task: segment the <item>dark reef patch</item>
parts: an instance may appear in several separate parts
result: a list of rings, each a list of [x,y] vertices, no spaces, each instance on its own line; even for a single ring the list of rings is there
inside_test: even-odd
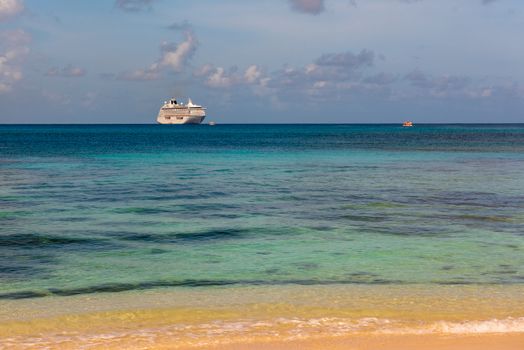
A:
[[[338,285],[352,284],[373,285],[388,285],[392,284],[405,285],[410,283],[397,280],[392,280],[377,278],[375,274],[364,272],[357,272],[353,274],[348,274],[348,278],[343,280],[298,279],[268,280],[196,280],[192,279],[180,280],[165,280],[131,283],[109,283],[85,287],[75,288],[51,288],[46,290],[28,291],[18,291],[14,292],[0,293],[0,300],[35,298],[50,296],[67,296],[98,293],[112,293],[136,290],[143,290],[170,287],[213,287],[239,285]],[[492,283],[480,283],[473,281],[462,279],[456,279],[445,281],[434,281],[433,284],[442,285],[488,285]],[[278,269],[265,270],[267,273],[280,274]],[[517,279],[524,279],[524,276],[516,276]]]
[[[155,208],[135,207],[129,207],[125,208],[118,208],[113,210],[113,212],[120,214],[137,214],[150,215],[154,214],[167,213],[171,212],[170,210],[159,208]]]
[[[156,255],[159,254],[163,254],[168,252],[168,250],[161,249],[157,248],[153,248],[152,250],[151,248],[150,254]]]
[[[241,285],[288,285],[292,284],[299,285],[322,285],[345,284],[398,284],[402,283],[401,281],[380,279],[376,278],[369,281],[362,282],[360,279],[335,280],[328,280],[306,279],[300,280],[296,279],[284,280],[194,280],[190,279],[184,280],[166,280],[132,283],[109,283],[85,287],[64,289],[52,288],[46,290],[34,291],[22,291],[3,293],[0,294],[0,300],[33,298],[49,296],[69,296],[85,294],[102,293],[111,293],[138,290],[143,290],[167,287],[203,287],[218,286]]]
[[[99,239],[71,237],[50,235],[44,234],[46,235],[31,233],[19,233],[21,234],[0,235],[0,247],[16,247],[29,248],[53,246],[55,247],[60,246],[76,244],[82,244],[99,243],[104,240]]]
[[[292,265],[296,266],[298,269],[303,270],[314,270],[319,268],[320,266],[319,264],[311,262],[305,262],[303,263],[297,263]]]
[[[115,238],[126,241],[131,241],[155,243],[177,243],[192,242],[209,241],[238,238],[241,238],[250,232],[249,230],[237,229],[216,229],[218,230],[213,230],[185,233],[171,233],[165,234],[143,233],[123,232],[111,233],[110,235]]]

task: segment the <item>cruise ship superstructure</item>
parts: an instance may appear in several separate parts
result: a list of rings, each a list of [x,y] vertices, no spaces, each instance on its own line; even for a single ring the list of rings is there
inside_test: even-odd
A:
[[[174,97],[168,101],[165,101],[163,106],[161,107],[157,117],[157,122],[161,124],[201,124],[205,118],[205,112],[206,108],[195,104],[189,99],[187,104],[179,103]]]

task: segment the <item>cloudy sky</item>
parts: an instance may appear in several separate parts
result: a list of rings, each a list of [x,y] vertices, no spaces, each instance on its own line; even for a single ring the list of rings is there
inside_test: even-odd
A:
[[[0,0],[0,123],[153,123],[160,105],[172,95],[208,106],[209,119],[221,123],[338,122],[342,123],[397,122],[408,119],[418,122],[524,122],[524,0],[156,0]]]

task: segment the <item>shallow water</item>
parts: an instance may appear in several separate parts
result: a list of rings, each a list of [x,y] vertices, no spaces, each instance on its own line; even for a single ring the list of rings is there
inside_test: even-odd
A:
[[[393,125],[231,125],[174,127],[151,125],[128,126],[0,126],[0,299],[11,299],[172,288],[215,288],[219,286],[272,286],[357,284],[368,285],[522,285],[524,281],[524,125],[419,125],[409,129]]]
[[[0,349],[82,349],[149,349],[208,348],[230,344],[261,342],[274,340],[287,341],[354,336],[368,336],[385,341],[388,336],[443,336],[449,339],[456,336],[485,336],[502,334],[506,336],[524,334],[524,286],[503,286],[455,285],[451,286],[399,285],[359,285],[302,286],[246,286],[179,288],[111,293],[0,301]],[[426,348],[427,339],[418,348]],[[371,348],[363,346],[354,348]]]

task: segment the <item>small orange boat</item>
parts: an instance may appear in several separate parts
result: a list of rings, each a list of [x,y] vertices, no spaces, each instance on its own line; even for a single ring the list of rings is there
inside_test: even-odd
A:
[[[413,125],[414,124],[410,121],[406,121],[403,123],[403,127],[412,127]]]

